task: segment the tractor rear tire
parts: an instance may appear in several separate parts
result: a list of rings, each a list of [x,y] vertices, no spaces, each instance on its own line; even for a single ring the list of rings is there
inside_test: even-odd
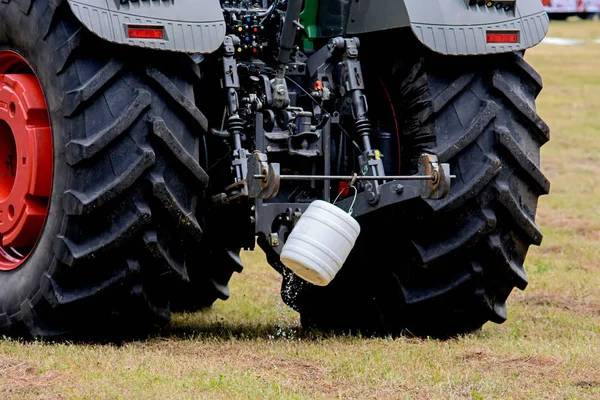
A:
[[[449,195],[443,200],[427,201],[429,208],[426,212],[416,209],[405,212],[399,211],[373,221],[366,217],[361,220],[362,233],[348,260],[332,283],[326,287],[313,286],[288,273],[284,275],[282,298],[300,313],[303,326],[330,330],[358,330],[366,333],[398,335],[407,332],[418,335],[445,337],[477,330],[489,320],[500,324],[507,319],[506,300],[514,287],[524,290],[528,283],[523,265],[529,245],[541,243],[542,235],[534,221],[539,196],[549,192],[549,182],[539,170],[540,147],[549,139],[549,129],[536,113],[535,100],[542,87],[541,77],[523,60],[521,53],[484,57],[446,57],[434,54],[413,41],[404,40],[404,60],[378,60],[377,66],[363,61],[365,75],[370,74],[372,79],[369,88],[375,88],[380,78],[391,95],[401,133],[402,157],[402,173],[416,173],[416,162],[423,152],[437,154],[441,162],[450,163],[452,173],[456,175]],[[391,110],[386,99],[374,106],[375,99],[370,95],[371,110]],[[370,56],[362,54],[362,60],[369,60]]]
[[[204,230],[195,215],[209,177],[200,165],[202,136],[207,128],[206,118],[195,105],[194,85],[201,77],[198,66],[189,56],[113,45],[99,39],[86,30],[72,14],[66,0],[5,1],[0,6],[0,49],[20,55],[30,66],[15,72],[35,75],[45,96],[52,131],[53,151],[53,178],[46,222],[37,242],[23,262],[11,270],[0,270],[0,332],[22,336],[51,337],[80,332],[87,333],[100,329],[120,334],[129,328],[139,331],[168,323],[173,286],[189,280],[188,266],[200,268],[201,261],[196,253]]]

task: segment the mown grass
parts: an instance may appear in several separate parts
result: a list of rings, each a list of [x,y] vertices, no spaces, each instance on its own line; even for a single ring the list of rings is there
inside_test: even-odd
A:
[[[445,341],[409,338],[379,339],[308,334],[300,330],[297,314],[283,306],[278,294],[279,276],[266,265],[260,253],[244,253],[245,272],[232,280],[232,298],[205,313],[176,315],[170,328],[149,339],[121,344],[24,343],[12,340],[0,340],[0,398],[145,398],[308,398],[396,398],[417,399],[440,398],[499,399],[514,398],[525,399],[600,398],[600,100],[600,45],[591,42],[600,36],[600,21],[552,23],[550,35],[590,40],[588,44],[576,47],[541,45],[525,56],[544,77],[546,87],[539,101],[539,110],[552,129],[552,141],[543,148],[543,168],[552,182],[552,194],[541,200],[538,220],[545,237],[541,248],[533,248],[526,262],[530,283],[526,291],[514,293],[509,302],[509,321],[502,325],[487,324],[480,333]]]

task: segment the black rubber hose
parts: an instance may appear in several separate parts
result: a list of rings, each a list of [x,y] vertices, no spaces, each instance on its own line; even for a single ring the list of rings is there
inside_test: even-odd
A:
[[[280,48],[278,58],[278,63],[286,65],[290,60],[290,53],[295,41],[297,26],[293,22],[298,20],[302,6],[302,0],[288,0],[288,3],[286,13],[285,20],[280,39]]]

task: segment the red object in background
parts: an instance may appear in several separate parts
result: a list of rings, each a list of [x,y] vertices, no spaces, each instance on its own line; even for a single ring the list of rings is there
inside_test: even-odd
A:
[[[136,28],[128,27],[128,38],[145,39],[163,39],[163,28]]]
[[[600,12],[600,0],[540,0],[545,9],[550,14],[577,13],[596,13]]]
[[[345,197],[349,195],[350,187],[348,183],[343,181],[339,183],[338,189],[338,193],[340,196],[341,197]]]
[[[486,39],[487,43],[518,43],[518,33],[514,32],[509,32],[505,33],[499,32],[488,32],[486,35]]]

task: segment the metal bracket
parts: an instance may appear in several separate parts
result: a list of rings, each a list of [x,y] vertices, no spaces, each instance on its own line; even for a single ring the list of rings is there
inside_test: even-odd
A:
[[[280,171],[279,164],[275,163],[269,164],[266,155],[257,151],[256,151],[247,159],[247,178],[244,180],[248,182],[248,195],[250,198],[267,199],[272,199],[277,195],[280,185]],[[264,177],[259,179],[253,177],[258,174]]]
[[[419,163],[419,173],[422,175],[428,175],[432,176],[432,179],[424,183],[423,193],[422,196],[429,199],[440,199],[446,197],[449,192],[451,184],[451,178],[455,177],[450,174],[450,169],[449,164],[440,164],[438,160],[437,156],[429,154],[423,154]]]

